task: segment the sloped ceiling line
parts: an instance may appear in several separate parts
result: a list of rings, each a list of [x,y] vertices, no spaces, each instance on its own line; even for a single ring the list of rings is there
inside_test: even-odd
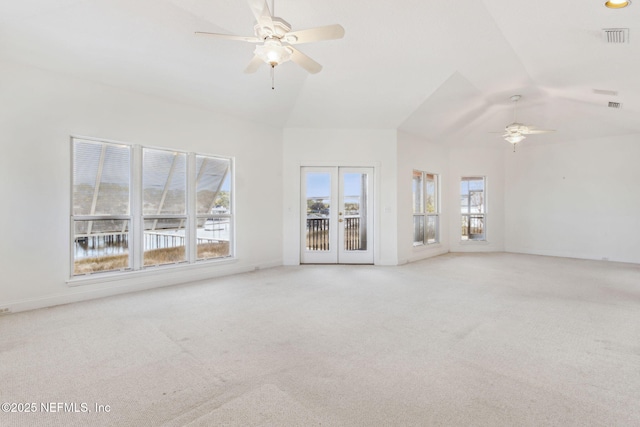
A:
[[[603,28],[629,27],[632,37],[640,21],[639,6],[616,11],[607,10],[601,2],[500,0],[442,2],[367,0],[322,0],[275,0],[283,18],[301,28],[338,23],[346,29],[345,39],[304,45],[304,52],[326,66],[320,74],[309,76],[297,67],[284,64],[277,69],[275,92],[271,90],[266,74],[247,75],[242,73],[252,54],[252,46],[201,39],[192,34],[199,29],[243,35],[251,34],[254,19],[245,0],[27,0],[0,2],[0,61],[19,63],[197,107],[272,126],[310,128],[397,129],[445,144],[501,144],[505,142],[488,132],[503,129],[511,115],[510,95],[524,95],[520,108],[527,123],[559,130],[543,137],[550,142],[634,132],[640,125],[636,118],[640,110],[640,43],[609,46],[593,35]],[[592,88],[614,90],[625,107],[614,114],[602,106],[602,95],[592,93]]]

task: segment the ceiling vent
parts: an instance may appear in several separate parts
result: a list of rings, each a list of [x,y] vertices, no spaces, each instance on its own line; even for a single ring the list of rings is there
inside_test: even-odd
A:
[[[608,28],[603,30],[604,39],[606,43],[613,43],[617,44],[622,43],[629,43],[629,28]]]
[[[608,105],[609,108],[613,108],[620,109],[622,106],[622,104],[618,102],[609,102]]]
[[[618,92],[613,90],[594,89],[593,88],[593,93],[600,95],[614,96],[618,96]]]

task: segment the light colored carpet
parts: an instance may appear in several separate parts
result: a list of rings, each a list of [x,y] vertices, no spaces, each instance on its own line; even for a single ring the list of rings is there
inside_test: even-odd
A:
[[[494,254],[451,254],[399,267],[349,266],[312,266],[286,267],[0,317],[0,402],[37,403],[38,413],[0,413],[0,426],[146,426],[155,425],[178,426],[312,426],[432,425],[441,426],[640,426],[640,266],[636,265],[498,253]],[[90,413],[42,413],[41,402],[87,404]],[[110,412],[95,413],[95,404],[110,405]]]

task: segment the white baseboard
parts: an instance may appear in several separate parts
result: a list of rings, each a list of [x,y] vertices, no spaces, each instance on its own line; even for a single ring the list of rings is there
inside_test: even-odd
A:
[[[444,247],[445,248],[440,248],[432,250],[417,251],[412,254],[405,262],[411,263],[430,258],[446,254],[450,252],[448,248]]]
[[[220,265],[206,269],[201,268],[188,271],[176,271],[166,270],[161,273],[142,275],[132,278],[122,278],[118,280],[113,279],[99,284],[91,284],[69,287],[69,293],[31,298],[4,302],[0,302],[0,314],[8,314],[95,299],[134,292],[217,278],[226,276],[282,266],[282,260],[275,260],[258,264],[240,265],[234,264]]]
[[[505,252],[511,253],[546,256],[566,258],[590,260],[603,261],[619,262],[623,263],[640,264],[640,260],[626,259],[620,259],[613,257],[602,257],[572,252],[540,250],[525,248],[508,248]]]

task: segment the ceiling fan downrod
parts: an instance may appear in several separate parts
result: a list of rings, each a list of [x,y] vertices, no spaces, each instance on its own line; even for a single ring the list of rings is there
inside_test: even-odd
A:
[[[510,99],[513,103],[514,101],[514,117],[513,122],[516,123],[517,121],[516,115],[517,103],[521,97],[521,95],[513,95]]]

